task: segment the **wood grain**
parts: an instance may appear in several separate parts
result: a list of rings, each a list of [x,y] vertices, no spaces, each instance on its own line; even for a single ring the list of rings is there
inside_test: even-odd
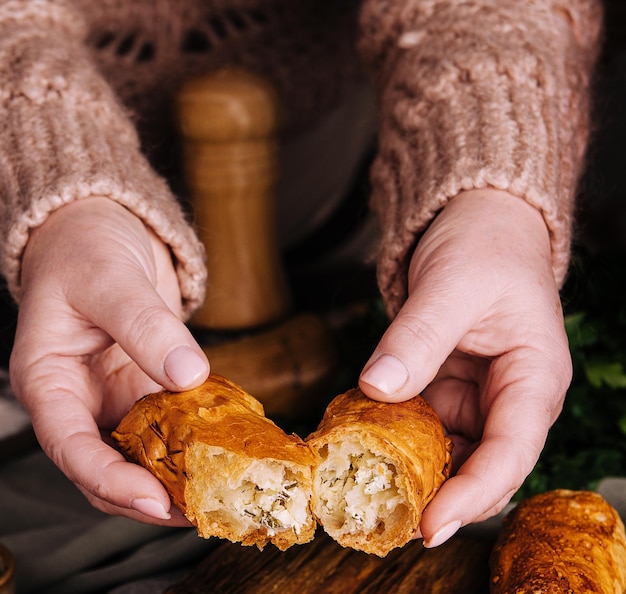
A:
[[[227,330],[257,327],[285,317],[291,310],[291,296],[279,253],[275,215],[275,186],[278,174],[276,133],[279,119],[278,101],[273,90],[265,80],[247,72],[235,69],[223,69],[189,81],[179,92],[177,104],[177,118],[182,138],[185,179],[191,193],[196,227],[207,254],[208,287],[205,302],[194,315],[193,324],[207,328]]]
[[[273,592],[307,594],[406,594],[420,592],[431,594],[485,594],[488,590],[488,560],[492,545],[492,541],[469,539],[458,535],[437,549],[425,549],[420,541],[412,541],[403,548],[394,550],[384,559],[340,546],[320,531],[313,542],[306,545],[294,547],[282,553],[273,547],[267,547],[262,551],[228,543],[221,544],[182,581],[168,590],[166,594],[202,594],[207,593],[259,594]]]

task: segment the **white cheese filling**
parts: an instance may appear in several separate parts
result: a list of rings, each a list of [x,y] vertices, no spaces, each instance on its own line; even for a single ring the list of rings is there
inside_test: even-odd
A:
[[[234,454],[222,450],[219,454],[211,454],[211,473],[223,475],[209,485],[205,485],[201,494],[201,509],[206,513],[216,513],[225,517],[231,526],[244,533],[251,529],[264,529],[269,536],[291,530],[298,534],[307,523],[309,516],[309,496],[300,485],[294,473],[283,465],[273,460],[252,460],[246,465],[241,464]],[[223,477],[224,469],[229,469],[227,476]]]
[[[397,506],[403,503],[403,498],[397,487],[395,469],[392,461],[366,450],[355,442],[345,441],[340,444],[330,443],[321,451],[322,461],[317,471],[318,491],[320,495],[318,514],[322,516],[325,526],[343,533],[371,532],[392,515]]]
[[[255,461],[247,470],[239,485],[234,486],[234,490],[237,494],[237,501],[225,501],[226,505],[244,517],[248,518],[259,526],[266,528],[268,535],[272,536],[279,532],[293,529],[298,535],[302,527],[307,521],[308,498],[291,473],[281,465],[270,461]]]

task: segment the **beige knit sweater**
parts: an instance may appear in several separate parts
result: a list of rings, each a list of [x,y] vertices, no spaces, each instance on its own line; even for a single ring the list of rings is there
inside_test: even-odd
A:
[[[186,77],[226,64],[239,64],[270,77],[287,107],[284,136],[301,134],[341,102],[362,79],[364,63],[379,96],[379,148],[372,174],[372,205],[383,226],[378,269],[380,287],[393,314],[405,298],[407,261],[420,233],[444,205],[461,190],[491,186],[514,193],[541,210],[551,234],[554,274],[561,283],[567,268],[574,197],[588,134],[589,81],[599,41],[601,14],[598,0],[346,0],[326,2],[311,0],[1,0],[0,5],[0,223],[1,227],[0,264],[14,298],[20,299],[20,260],[31,231],[63,204],[93,195],[107,195],[140,216],[173,250],[187,313],[202,301],[206,280],[202,249],[166,178],[171,152],[171,98]]]

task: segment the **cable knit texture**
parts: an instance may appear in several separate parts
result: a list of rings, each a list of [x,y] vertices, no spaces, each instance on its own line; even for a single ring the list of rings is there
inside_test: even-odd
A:
[[[505,190],[524,199],[541,211],[550,232],[554,272],[557,282],[562,284],[568,265],[575,189],[583,161],[589,126],[589,83],[599,41],[601,8],[596,1],[441,0],[367,0],[363,9],[361,49],[371,68],[379,92],[381,109],[380,148],[373,169],[373,207],[381,219],[383,232],[378,268],[379,284],[393,316],[406,298],[406,276],[411,254],[419,234],[447,202],[462,190],[490,187]]]
[[[541,210],[551,235],[555,276],[561,283],[568,264],[573,198],[587,140],[589,82],[598,43],[601,11],[596,0],[377,0],[330,2],[275,0],[8,0],[0,4],[0,223],[5,241],[0,247],[0,266],[17,301],[20,296],[20,260],[30,233],[61,205],[93,195],[109,196],[139,216],[172,248],[187,314],[202,301],[206,282],[202,248],[182,207],[164,178],[171,170],[175,146],[171,107],[173,95],[187,77],[227,64],[239,64],[268,77],[275,85],[285,104],[284,135],[297,135],[338,105],[354,86],[363,82],[363,61],[378,92],[380,112],[379,152],[372,173],[372,204],[382,223],[379,268],[379,283],[392,315],[406,298],[407,261],[420,233],[447,202],[461,190],[491,186],[510,191]]]

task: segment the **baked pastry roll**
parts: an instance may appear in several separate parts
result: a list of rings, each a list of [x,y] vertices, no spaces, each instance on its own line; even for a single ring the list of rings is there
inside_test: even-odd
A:
[[[555,594],[559,593],[584,594],[588,593],[619,594],[626,592],[626,538],[623,524],[616,510],[597,493],[586,491],[555,490],[528,498],[519,504],[506,516],[490,559],[491,594]]]
[[[262,404],[235,384],[213,373],[203,385],[195,389],[178,393],[165,391],[149,395],[138,401],[120,423],[113,435],[126,457],[148,468],[163,484],[174,502],[197,528],[199,535],[205,538],[215,536],[261,548],[270,542],[283,550],[294,544],[306,543],[313,538],[316,525],[310,506],[312,470],[317,458],[309,445],[295,435],[288,435],[265,416]]]
[[[402,403],[381,403],[366,397],[357,387],[333,399],[328,407],[318,428],[306,441],[318,452],[319,462],[313,473],[313,513],[326,532],[341,545],[385,557],[394,548],[403,546],[414,537],[424,508],[449,475],[452,442],[446,437],[440,420],[428,403],[419,396]]]

